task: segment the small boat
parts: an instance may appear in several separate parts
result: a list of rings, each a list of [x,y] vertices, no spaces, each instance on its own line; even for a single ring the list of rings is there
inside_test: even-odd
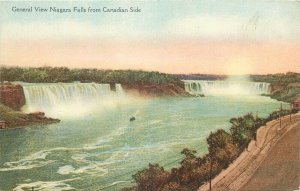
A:
[[[134,121],[136,119],[133,115],[130,119],[130,122]]]

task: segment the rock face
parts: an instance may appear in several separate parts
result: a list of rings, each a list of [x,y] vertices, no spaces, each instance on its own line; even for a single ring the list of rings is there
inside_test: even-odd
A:
[[[270,91],[272,95],[273,93],[283,91],[285,87],[284,85],[275,85],[271,83],[270,86]]]
[[[32,125],[35,125],[48,124],[57,123],[61,121],[58,119],[50,118],[46,117],[44,113],[42,112],[34,112],[36,113],[31,113],[27,114],[21,113],[25,116],[20,117],[22,118],[17,118],[11,121],[8,121],[7,124],[8,128],[20,127],[24,127]]]
[[[291,103],[292,102],[299,96],[300,92],[300,83],[296,82],[298,83],[291,83],[287,85],[275,85],[271,84],[271,93],[270,97],[277,100]]]
[[[21,85],[14,85],[10,83],[3,83],[5,84],[0,84],[0,103],[1,103],[15,110],[20,110],[21,108],[25,103],[25,97],[23,89]]]
[[[189,95],[184,89],[184,88],[178,85],[171,84],[159,85],[155,84],[151,85],[128,85],[124,84],[126,85],[122,85],[123,87],[126,91],[135,92],[138,94],[145,96],[157,97],[166,96],[189,96]]]

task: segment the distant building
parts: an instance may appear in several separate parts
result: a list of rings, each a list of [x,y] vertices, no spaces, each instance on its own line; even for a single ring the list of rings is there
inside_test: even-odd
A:
[[[0,129],[5,129],[6,127],[6,121],[4,121],[0,120]]]
[[[300,110],[300,95],[297,99],[296,97],[296,100],[292,102],[292,108],[296,110]]]

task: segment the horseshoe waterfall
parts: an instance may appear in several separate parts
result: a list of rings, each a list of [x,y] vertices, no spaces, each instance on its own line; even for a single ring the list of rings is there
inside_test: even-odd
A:
[[[191,94],[195,95],[199,94],[212,95],[234,95],[232,94],[239,95],[251,95],[268,94],[270,91],[270,83],[260,82],[238,81],[215,81],[193,80],[185,80],[185,90]]]

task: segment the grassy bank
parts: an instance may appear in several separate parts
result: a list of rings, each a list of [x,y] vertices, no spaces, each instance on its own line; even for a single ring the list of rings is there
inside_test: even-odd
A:
[[[57,119],[48,118],[43,115],[45,114],[40,112],[36,113],[26,114],[22,112],[18,111],[16,111],[8,107],[1,104],[0,105],[0,120],[2,120],[6,121],[7,125],[7,128],[12,128],[25,126],[37,124],[46,124],[58,122],[60,121]]]
[[[171,169],[171,171],[166,171],[163,167],[158,164],[149,164],[149,167],[134,174],[133,178],[136,184],[132,187],[123,189],[123,191],[184,191],[197,190],[200,186],[216,176],[224,169],[226,169],[247,147],[251,140],[255,140],[257,129],[272,120],[276,119],[280,116],[289,114],[292,111],[286,110],[279,111],[272,112],[267,118],[261,118],[254,116],[250,113],[240,117],[230,119],[231,126],[228,132],[224,130],[220,129],[213,133],[211,133],[207,139],[208,149],[208,153],[198,157],[196,151],[185,148],[181,152],[184,156],[183,160],[180,163],[180,167]]]

